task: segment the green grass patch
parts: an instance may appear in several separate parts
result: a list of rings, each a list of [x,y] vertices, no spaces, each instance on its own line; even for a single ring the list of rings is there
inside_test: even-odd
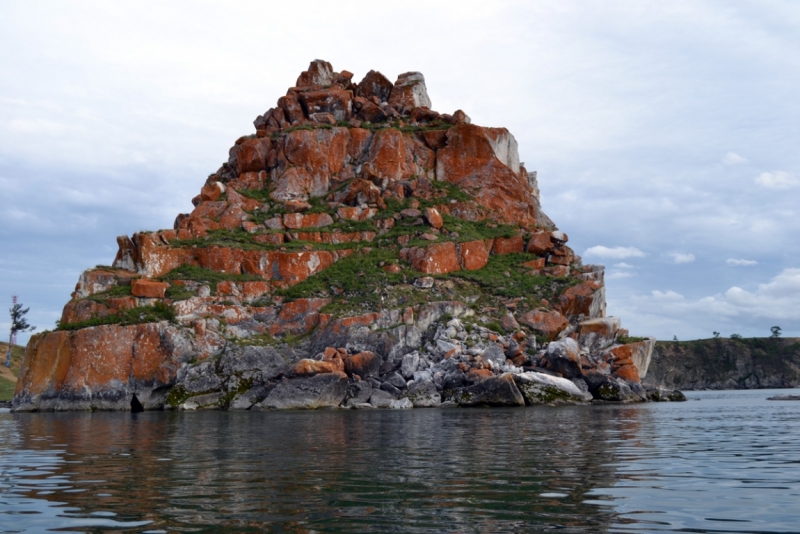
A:
[[[333,293],[339,293],[342,297],[335,299],[351,301],[362,308],[377,309],[381,303],[381,292],[390,285],[403,283],[403,273],[392,274],[384,271],[379,262],[398,262],[397,251],[390,249],[373,249],[369,254],[356,253],[338,261],[323,271],[288,289],[280,290],[276,293],[292,300],[302,298],[329,296]],[[419,274],[408,270],[405,275],[412,278]]]
[[[123,326],[153,322],[168,321],[174,322],[176,317],[176,313],[173,307],[161,301],[157,301],[153,306],[143,306],[121,311],[116,314],[109,315],[105,317],[98,317],[85,321],[64,324],[58,323],[57,330],[76,330],[89,327],[113,324]]]
[[[216,291],[216,286],[219,282],[226,281],[242,282],[251,281],[264,281],[260,277],[253,275],[224,273],[203,268],[198,266],[187,265],[183,265],[165,274],[159,279],[163,281],[180,280],[193,281],[208,284],[214,294]]]
[[[16,383],[4,377],[0,376],[0,401],[10,401],[12,400],[16,385]]]
[[[536,300],[543,298],[551,299],[560,294],[566,288],[579,282],[570,278],[556,278],[545,276],[531,275],[528,269],[523,268],[521,264],[531,260],[531,254],[521,254],[491,255],[487,264],[483,269],[472,271],[457,271],[444,276],[460,278],[474,282],[492,295],[506,298],[523,297]]]
[[[636,343],[641,342],[646,340],[647,338],[642,337],[630,336],[618,336],[616,340],[617,343],[621,344]]]
[[[177,285],[173,285],[168,287],[166,291],[165,297],[174,301],[186,300],[192,297],[197,296],[197,292],[189,290],[182,286]]]
[[[91,295],[86,299],[98,302],[104,302],[112,298],[119,298],[129,296],[131,295],[131,285],[119,285],[121,286],[116,286],[106,291]]]

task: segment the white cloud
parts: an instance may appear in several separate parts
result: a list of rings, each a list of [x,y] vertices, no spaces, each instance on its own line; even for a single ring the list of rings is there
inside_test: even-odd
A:
[[[771,189],[783,190],[792,188],[800,185],[800,180],[785,171],[775,171],[774,173],[766,172],[760,174],[756,179],[756,183],[764,187]]]
[[[636,275],[634,273],[622,271],[612,270],[604,277],[608,280],[621,279],[629,278]]]
[[[636,268],[632,265],[624,262],[620,262],[615,264],[614,267],[622,269],[631,269]]]
[[[739,155],[734,152],[729,152],[722,158],[722,163],[726,165],[736,165],[746,163],[748,160]]]
[[[757,265],[759,261],[752,260],[728,258],[725,262],[729,265],[736,266],[750,266]]]
[[[644,257],[645,253],[635,247],[620,247],[620,246],[611,248],[603,246],[595,246],[589,248],[584,252],[584,256],[604,258],[621,259],[633,257]]]
[[[695,261],[695,256],[690,253],[673,253],[669,255],[672,257],[673,263],[678,264],[691,263]]]
[[[750,291],[734,285],[722,293],[698,298],[689,298],[673,290],[662,291],[654,290],[648,295],[633,296],[619,306],[628,324],[638,331],[648,330],[648,334],[656,333],[660,339],[670,339],[675,332],[681,339],[708,336],[712,330],[744,333],[749,331],[751,335],[769,336],[769,326],[777,324],[784,328],[785,333],[800,320],[800,268],[787,268],[767,282]]]

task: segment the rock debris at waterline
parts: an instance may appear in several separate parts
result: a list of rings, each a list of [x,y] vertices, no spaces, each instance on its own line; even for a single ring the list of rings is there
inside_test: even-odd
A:
[[[204,182],[191,213],[178,215],[173,229],[117,237],[119,250],[112,266],[84,271],[55,331],[38,334],[30,339],[13,402],[13,410],[293,409],[298,408],[401,408],[447,406],[514,406],[601,401],[679,400],[680,393],[642,386],[655,340],[629,337],[618,318],[605,317],[604,267],[584,264],[566,244],[569,238],[541,210],[536,176],[519,161],[516,139],[504,128],[477,127],[461,109],[450,115],[433,111],[421,73],[402,73],[394,84],[374,70],[356,84],[348,71],[334,72],[330,64],[317,59],[273,107],[254,121],[256,133],[238,138],[223,165]]]

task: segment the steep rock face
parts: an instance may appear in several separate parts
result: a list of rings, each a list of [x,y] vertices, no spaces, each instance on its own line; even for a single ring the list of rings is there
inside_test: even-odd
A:
[[[683,342],[661,341],[656,343],[645,382],[662,385],[666,387],[692,390],[715,389],[747,389],[800,387],[800,339],[754,338],[726,339],[719,338]]]
[[[627,339],[619,320],[605,317],[603,267],[584,265],[567,244],[569,238],[540,210],[537,175],[520,164],[516,139],[506,129],[477,126],[461,109],[450,114],[433,111],[422,73],[402,73],[395,83],[373,70],[356,84],[350,71],[336,72],[328,62],[316,59],[276,105],[254,119],[255,133],[237,139],[221,167],[200,184],[190,212],[177,215],[174,228],[119,237],[114,267],[90,269],[83,273],[55,331],[32,337],[14,399],[14,410],[125,409],[267,409],[341,407],[424,407],[444,405],[515,405],[585,401],[590,393],[600,400],[635,401],[649,396],[638,381],[647,374],[653,340]]]

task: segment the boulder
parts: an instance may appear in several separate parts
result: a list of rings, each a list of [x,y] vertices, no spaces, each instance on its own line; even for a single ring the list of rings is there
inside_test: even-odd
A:
[[[484,405],[491,406],[524,406],[525,402],[524,398],[515,383],[513,376],[509,372],[505,374],[488,378],[470,386],[457,390],[453,395],[453,400],[461,406],[467,407]]]
[[[562,314],[568,317],[582,317],[588,319],[604,317],[606,308],[604,287],[594,282],[589,281],[573,286],[564,291],[558,300]]]
[[[362,404],[368,403],[370,398],[373,393],[373,389],[371,383],[367,381],[356,381],[350,383],[347,388],[346,399],[344,403],[344,407],[355,407]]]
[[[365,351],[349,356],[345,360],[345,370],[350,375],[357,375],[363,380],[372,377],[378,376],[380,368],[382,364],[382,359],[373,352],[369,351]]]
[[[580,345],[585,348],[591,353],[597,352],[613,345],[621,325],[621,319],[613,317],[604,317],[581,322],[578,326],[578,330],[579,336],[578,340]]]
[[[443,226],[443,219],[441,215],[437,209],[432,207],[427,207],[429,208],[425,208],[425,218],[430,226],[434,228],[439,229]]]
[[[455,243],[448,242],[429,245],[427,248],[417,247],[413,247],[409,249],[402,249],[400,254],[402,259],[409,262],[415,270],[425,274],[443,274],[460,270],[460,266],[458,260],[457,249]]]
[[[410,400],[415,408],[424,407],[438,407],[441,403],[441,395],[438,391],[433,381],[427,380],[415,381],[409,388],[405,396],[409,400]]]
[[[582,374],[581,369],[580,348],[577,342],[571,338],[565,338],[559,341],[549,343],[544,356],[547,363],[547,368],[555,372],[559,373],[566,378],[580,377]]]
[[[377,98],[380,102],[388,102],[390,96],[393,88],[391,81],[378,71],[370,70],[358,84],[356,90],[356,95],[368,99],[373,96]]]
[[[164,298],[166,290],[168,287],[168,283],[144,279],[132,280],[131,287],[131,294],[136,297],[145,298]]]
[[[519,323],[527,326],[544,337],[546,341],[552,341],[565,329],[569,326],[569,322],[562,314],[554,310],[536,309],[518,318]]]
[[[489,255],[485,242],[482,240],[464,242],[457,244],[458,264],[462,270],[475,270],[482,269],[488,263]]]
[[[318,59],[311,62],[307,71],[303,71],[297,80],[295,86],[299,88],[313,86],[324,86],[332,84],[334,72],[330,63],[323,60]]]
[[[345,374],[336,372],[316,375],[308,378],[300,378],[282,381],[275,387],[263,401],[253,407],[257,409],[312,409],[336,407],[342,403],[347,393],[348,381]]]
[[[507,238],[499,237],[495,239],[492,250],[492,254],[503,255],[501,254],[522,253],[524,249],[524,243],[521,235],[518,235]]]
[[[423,74],[416,72],[408,72],[400,75],[395,83],[388,100],[389,105],[399,110],[404,110],[410,112],[413,108],[422,106],[430,108],[431,102],[428,96]]]
[[[582,403],[592,400],[591,394],[585,393],[571,381],[567,379],[536,372],[526,372],[514,376],[514,380],[523,396],[527,405],[550,404],[569,404]]]

